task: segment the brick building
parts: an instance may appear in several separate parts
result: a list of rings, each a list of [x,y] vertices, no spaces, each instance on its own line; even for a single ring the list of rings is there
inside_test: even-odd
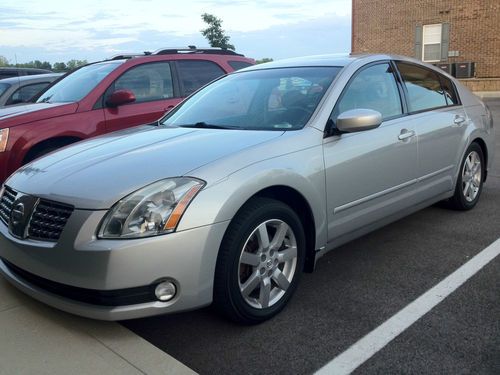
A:
[[[352,0],[352,53],[375,52],[400,54],[414,57],[447,68],[446,64],[461,63],[457,70],[460,75],[469,70],[469,65],[462,64],[470,61],[475,65],[470,69],[473,78],[461,80],[475,91],[500,91],[500,0]],[[449,69],[458,67],[452,65]]]

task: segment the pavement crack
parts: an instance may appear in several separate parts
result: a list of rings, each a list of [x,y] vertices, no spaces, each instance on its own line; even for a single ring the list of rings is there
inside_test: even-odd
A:
[[[122,359],[131,366],[144,375],[146,375],[148,374],[131,362],[129,360],[119,353],[112,348],[97,337],[94,335],[90,334],[90,336],[91,336],[100,343],[106,348],[115,354]]]

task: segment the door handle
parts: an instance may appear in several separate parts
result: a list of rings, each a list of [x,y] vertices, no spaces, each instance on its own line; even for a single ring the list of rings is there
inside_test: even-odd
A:
[[[412,130],[402,129],[400,134],[398,137],[399,140],[404,141],[414,136],[415,136],[415,132]]]
[[[169,111],[173,108],[174,108],[174,105],[170,105],[166,107],[165,110],[166,111],[168,112]]]
[[[457,115],[456,115],[454,120],[454,124],[458,126],[462,126],[466,120],[463,116]]]

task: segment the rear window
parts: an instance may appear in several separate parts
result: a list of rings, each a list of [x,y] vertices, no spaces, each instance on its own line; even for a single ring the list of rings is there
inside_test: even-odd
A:
[[[226,73],[222,68],[213,62],[200,60],[179,60],[176,62],[179,73],[180,80],[184,90],[184,95],[187,96],[206,84]]]
[[[419,111],[442,107],[447,105],[447,101],[444,90],[442,89],[438,74],[428,69],[416,65],[403,63],[396,63],[401,74],[408,93],[408,103],[410,112],[417,112]]]
[[[2,96],[5,91],[10,87],[10,84],[5,83],[1,83],[0,81],[0,96]]]
[[[439,75],[448,105],[458,105],[459,103],[458,96],[457,94],[454,86],[450,79],[446,78],[445,76]]]
[[[6,105],[21,103],[25,103],[31,101],[31,99],[45,88],[51,83],[49,82],[42,82],[23,86],[15,91],[10,97],[7,102]]]
[[[235,70],[239,70],[247,67],[252,66],[252,64],[248,62],[242,61],[228,61],[228,64]]]

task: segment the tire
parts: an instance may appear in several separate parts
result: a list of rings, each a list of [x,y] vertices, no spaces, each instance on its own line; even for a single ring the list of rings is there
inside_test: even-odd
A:
[[[480,197],[482,190],[484,178],[484,156],[481,148],[478,144],[474,142],[468,148],[461,163],[454,194],[447,202],[447,207],[457,210],[468,210],[473,208],[477,203]]]
[[[252,199],[244,205],[230,223],[222,241],[217,261],[214,283],[214,305],[222,313],[233,321],[243,324],[256,324],[271,318],[283,309],[292,296],[298,284],[305,260],[305,235],[300,219],[290,207],[277,200],[261,197]]]

